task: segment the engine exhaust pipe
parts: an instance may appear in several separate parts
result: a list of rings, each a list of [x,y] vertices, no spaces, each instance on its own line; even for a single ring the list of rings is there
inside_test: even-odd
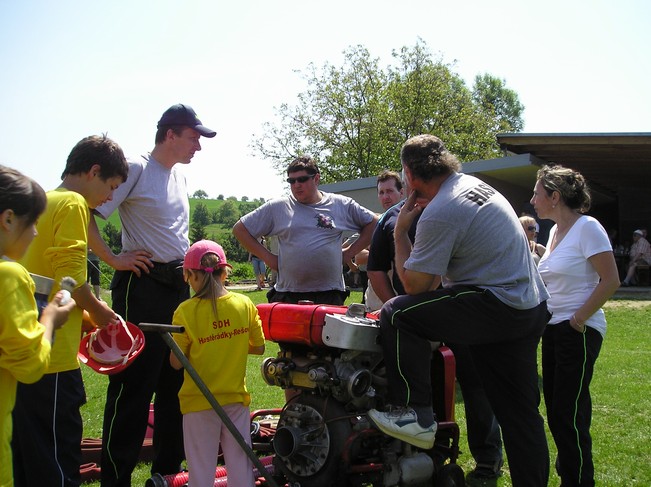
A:
[[[276,430],[273,440],[273,447],[275,452],[284,459],[289,459],[293,457],[300,448],[301,444],[301,430],[294,427],[284,426]]]

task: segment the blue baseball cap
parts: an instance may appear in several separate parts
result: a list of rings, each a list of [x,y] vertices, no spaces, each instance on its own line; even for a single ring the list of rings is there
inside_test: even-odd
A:
[[[195,112],[190,106],[182,104],[176,104],[166,110],[163,114],[157,125],[157,128],[176,125],[186,126],[194,129],[204,137],[211,138],[215,136],[216,132],[202,125]]]

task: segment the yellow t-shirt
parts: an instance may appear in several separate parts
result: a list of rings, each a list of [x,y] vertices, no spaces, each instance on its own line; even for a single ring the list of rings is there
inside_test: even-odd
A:
[[[251,400],[245,384],[245,376],[249,345],[256,347],[264,344],[264,337],[258,310],[249,298],[240,294],[230,292],[217,299],[217,318],[214,314],[211,300],[207,299],[192,298],[181,303],[175,312],[172,324],[185,327],[184,333],[173,334],[174,339],[206,385],[221,405],[240,403],[247,407]],[[212,409],[211,405],[186,371],[184,375],[184,382],[179,393],[181,412],[186,413]]]
[[[51,348],[49,343],[44,337],[44,327],[37,322],[38,312],[34,296],[35,286],[29,274],[24,267],[17,263],[0,260],[0,433],[0,486],[13,485],[12,462],[10,443],[12,434],[12,420],[11,413],[15,405],[17,381],[32,383],[40,379],[48,366]]]
[[[49,300],[58,292],[62,278],[68,276],[76,280],[79,287],[86,282],[87,268],[87,254],[88,228],[90,213],[87,203],[82,195],[76,192],[59,188],[47,193],[47,207],[45,212],[39,219],[37,226],[38,233],[21,262],[29,272],[51,278],[55,281]],[[53,345],[50,364],[47,373],[53,373],[74,370],[79,367],[77,356],[81,335],[82,310],[77,306],[70,314],[67,322],[56,333],[56,338]]]

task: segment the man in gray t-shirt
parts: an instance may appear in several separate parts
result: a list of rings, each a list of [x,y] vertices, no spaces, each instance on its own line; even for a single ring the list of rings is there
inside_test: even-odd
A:
[[[401,159],[406,180],[412,191],[399,213],[394,229],[395,251],[395,268],[407,294],[390,300],[382,307],[380,325],[387,372],[389,411],[370,410],[368,416],[378,428],[387,434],[424,449],[432,448],[437,430],[431,402],[431,379],[421,371],[429,369],[430,341],[441,341],[468,345],[490,403],[501,427],[513,485],[546,486],[549,474],[549,455],[543,421],[538,409],[540,400],[537,370],[537,347],[548,318],[546,301],[549,297],[528,249],[528,243],[514,211],[503,196],[490,186],[471,176],[459,174],[460,164],[436,136],[422,135],[409,139],[401,148]],[[411,223],[420,214],[413,247],[408,235]],[[419,197],[429,202],[423,210],[417,203]]]
[[[200,137],[213,138],[217,133],[203,125],[189,105],[176,104],[165,111],[158,123],[153,151],[142,158],[130,160],[127,182],[115,191],[112,199],[96,208],[96,217],[107,218],[117,209],[122,225],[122,252],[116,255],[101,238],[95,219],[91,218],[89,229],[90,245],[100,258],[116,269],[111,286],[112,308],[126,320],[135,323],[171,323],[173,314],[179,303],[189,298],[189,288],[183,277],[182,262],[188,248],[189,206],[185,177],[178,166],[190,163],[196,152],[201,150]],[[124,372],[110,376],[105,403],[102,439],[102,487],[129,485],[132,473],[138,461],[153,397],[156,428],[153,439],[154,451],[151,472],[163,475],[177,473],[184,458],[182,419],[178,397],[178,392],[183,382],[183,372],[175,370],[169,364],[169,349],[159,332],[145,331],[145,349]]]
[[[295,303],[301,300],[310,300],[320,304],[343,304],[347,295],[342,273],[343,263],[369,244],[377,219],[375,214],[348,197],[319,191],[318,186],[320,175],[317,164],[311,158],[303,156],[296,159],[288,166],[287,173],[292,195],[287,197],[272,200],[241,218],[233,228],[234,235],[249,252],[265,261],[267,266],[278,271],[277,281],[268,294],[269,301]],[[256,240],[261,236],[278,236],[278,255],[273,254]],[[347,232],[359,232],[360,236],[354,243],[342,250],[343,234]]]

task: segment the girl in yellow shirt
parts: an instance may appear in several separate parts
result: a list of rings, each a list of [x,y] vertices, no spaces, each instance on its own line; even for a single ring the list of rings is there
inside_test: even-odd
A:
[[[222,246],[204,239],[192,245],[186,254],[183,265],[185,278],[195,292],[194,297],[181,303],[174,314],[173,324],[185,327],[184,333],[174,334],[174,339],[246,441],[250,446],[250,419],[249,410],[250,396],[245,385],[247,354],[262,354],[264,350],[264,337],[257,309],[248,297],[227,291],[224,285],[228,265]],[[189,472],[189,487],[207,486],[214,483],[219,446],[221,445],[228,471],[229,484],[245,487],[253,487],[254,482],[252,465],[246,454],[228,431],[215,411],[186,371],[179,395],[180,405],[183,416],[184,443]],[[173,368],[180,369],[183,364],[171,353],[170,362]]]
[[[11,448],[12,424],[11,414],[15,403],[17,382],[32,383],[40,379],[48,367],[54,330],[63,325],[75,304],[73,300],[60,307],[61,294],[57,294],[52,302],[43,309],[40,320],[34,294],[35,284],[27,271],[21,264],[2,259],[0,263],[0,456],[0,487],[13,486],[13,478]],[[34,181],[16,170],[0,165],[0,254],[14,260],[22,258],[36,234],[36,221],[46,208],[45,191]]]

